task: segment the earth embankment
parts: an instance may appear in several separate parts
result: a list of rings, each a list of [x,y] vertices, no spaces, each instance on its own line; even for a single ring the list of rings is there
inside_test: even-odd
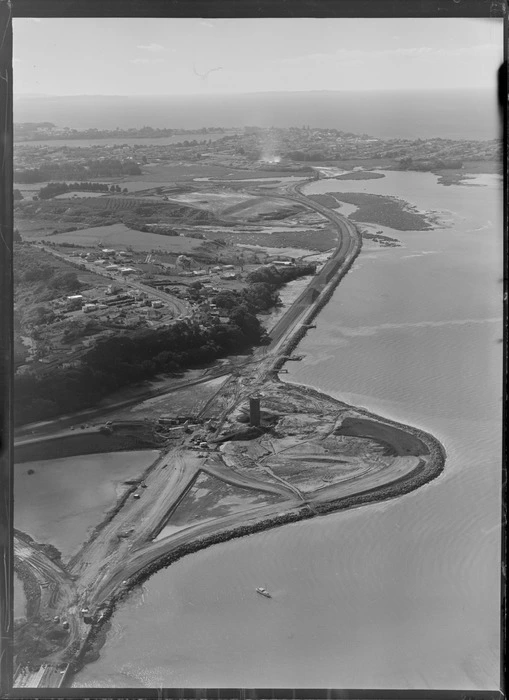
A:
[[[352,436],[366,438],[371,438],[385,445],[399,456],[406,456],[408,455],[417,456],[430,453],[428,449],[421,439],[407,430],[404,430],[375,421],[368,420],[363,418],[348,418],[344,419],[342,425],[335,431],[337,435]]]
[[[122,431],[105,434],[96,429],[72,434],[68,434],[36,438],[24,441],[19,441],[15,444],[14,459],[16,464],[34,461],[48,460],[79,455],[121,451],[128,451],[161,447],[160,443],[146,431],[142,433]]]

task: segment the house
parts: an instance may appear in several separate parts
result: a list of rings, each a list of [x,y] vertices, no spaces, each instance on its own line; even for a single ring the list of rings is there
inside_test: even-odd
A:
[[[81,308],[84,301],[83,295],[72,295],[67,297],[67,310],[70,311]]]

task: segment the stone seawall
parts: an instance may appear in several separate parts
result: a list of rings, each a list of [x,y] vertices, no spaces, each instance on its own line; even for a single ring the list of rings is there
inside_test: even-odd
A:
[[[290,355],[294,350],[308,331],[307,324],[311,323],[331,299],[337,286],[348,272],[360,251],[362,246],[362,239],[356,228],[357,235],[354,241],[354,249],[348,254],[347,259],[343,261],[332,258],[329,262],[333,268],[326,273],[329,280],[327,285],[314,302],[303,322],[291,336],[288,340],[273,367],[275,369],[280,369],[286,362],[284,356]]]

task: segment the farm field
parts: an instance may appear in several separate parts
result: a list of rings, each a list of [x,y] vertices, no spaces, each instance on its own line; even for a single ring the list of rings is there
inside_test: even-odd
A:
[[[111,181],[129,189],[134,188],[138,189],[139,183],[144,183],[144,187],[157,186],[161,184],[204,178],[227,180],[273,179],[290,177],[290,172],[266,171],[254,168],[247,170],[230,168],[216,165],[189,163],[174,163],[172,164],[152,164],[143,166],[143,174],[124,179],[118,178]]]
[[[251,195],[242,193],[226,191],[220,192],[199,191],[180,194],[168,194],[169,201],[187,204],[204,209],[210,210],[216,213],[224,212],[233,207],[248,206],[257,199]]]
[[[107,226],[92,227],[70,232],[56,234],[51,237],[53,243],[72,243],[77,245],[92,246],[101,243],[107,246],[130,246],[136,251],[147,251],[158,249],[178,254],[187,253],[195,250],[203,244],[201,240],[176,236],[167,236],[151,233],[146,233],[130,229],[122,223]]]
[[[240,206],[222,212],[230,217],[238,219],[256,220],[260,218],[268,219],[272,216],[277,219],[285,218],[303,211],[303,207],[297,203],[282,199],[281,200],[257,198],[253,198],[251,202],[246,202],[244,206]]]
[[[207,191],[198,191],[174,195],[169,194],[169,201],[177,202],[210,211],[219,216],[243,220],[256,220],[261,217],[266,218],[273,216],[278,219],[302,211],[302,207],[287,200],[267,199],[253,195],[232,191],[213,192]]]
[[[67,192],[63,193],[54,197],[54,199],[62,199],[85,198],[91,198],[102,197],[110,193],[101,192],[81,191],[74,190]]]
[[[252,245],[264,248],[293,249],[297,248],[321,252],[330,251],[337,243],[337,232],[331,227],[318,230],[310,228],[297,230],[292,228],[286,230],[274,230],[274,227],[265,227],[259,231],[241,233],[228,231],[223,236],[224,240],[231,245]]]

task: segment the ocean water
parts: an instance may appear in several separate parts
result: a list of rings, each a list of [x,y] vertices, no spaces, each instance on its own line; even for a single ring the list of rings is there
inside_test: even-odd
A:
[[[385,416],[429,430],[442,441],[448,454],[444,473],[436,480],[404,497],[290,525],[215,546],[185,558],[153,576],[116,611],[99,660],[86,666],[75,678],[74,687],[248,687],[450,689],[497,689],[500,675],[500,563],[502,356],[502,233],[500,181],[493,178],[478,187],[441,186],[430,173],[388,173],[384,179],[361,182],[316,182],[306,191],[363,191],[400,196],[419,208],[439,211],[446,226],[427,232],[384,231],[402,242],[402,248],[379,248],[369,242],[298,349],[307,356],[303,363],[289,363],[289,381],[310,385]],[[254,587],[264,585],[274,594],[270,601],[257,595]]]
[[[79,129],[94,128],[114,129],[144,126],[195,129],[212,126],[227,128],[249,126],[272,127],[286,127],[307,125],[318,128],[332,128],[355,133],[365,133],[378,138],[419,138],[492,139],[498,128],[498,112],[495,92],[491,90],[424,90],[269,92],[263,93],[210,95],[130,96],[97,96],[91,95],[60,97],[56,96],[26,97],[19,95],[14,99],[14,122],[33,122],[50,121],[59,126]]]

